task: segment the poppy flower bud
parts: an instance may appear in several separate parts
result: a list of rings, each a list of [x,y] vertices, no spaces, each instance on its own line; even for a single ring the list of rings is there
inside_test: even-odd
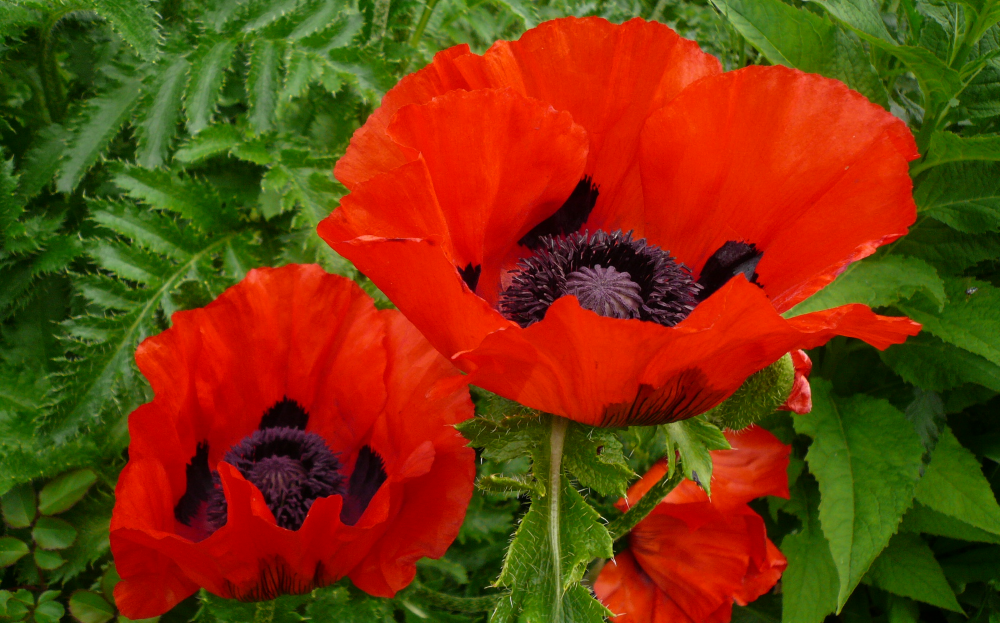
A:
[[[749,377],[733,395],[707,413],[707,417],[721,427],[736,431],[741,430],[759,421],[777,409],[786,402],[792,391],[795,380],[795,370],[792,360],[791,354],[786,354],[776,362]]]

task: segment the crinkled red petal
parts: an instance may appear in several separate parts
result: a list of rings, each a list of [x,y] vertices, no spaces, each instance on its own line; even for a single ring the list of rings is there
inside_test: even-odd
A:
[[[805,414],[810,412],[812,408],[811,389],[808,378],[812,368],[812,363],[805,351],[799,349],[791,352],[792,361],[795,373],[792,389],[787,399],[778,409],[791,411],[797,414]]]

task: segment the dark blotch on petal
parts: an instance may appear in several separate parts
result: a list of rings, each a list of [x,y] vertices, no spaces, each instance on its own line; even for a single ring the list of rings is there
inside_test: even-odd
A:
[[[709,258],[701,272],[698,282],[703,288],[698,297],[699,301],[704,300],[724,285],[732,278],[739,274],[744,274],[748,281],[756,283],[757,276],[755,269],[763,254],[751,243],[728,241]]]
[[[370,446],[366,445],[361,449],[352,474],[349,480],[348,491],[341,514],[341,520],[344,524],[351,525],[356,524],[387,477],[382,459]]]
[[[174,510],[175,518],[180,522],[190,527],[194,518],[199,512],[201,505],[207,502],[213,487],[212,475],[208,465],[208,454],[209,448],[207,440],[197,444],[195,454],[186,467],[186,490],[176,505]]]
[[[470,262],[465,268],[457,268],[458,271],[463,280],[472,292],[475,292],[476,290],[481,273],[482,265],[474,265]]]
[[[587,176],[580,181],[564,204],[551,216],[537,225],[519,240],[519,244],[534,251],[542,245],[542,238],[549,236],[560,236],[575,233],[585,224],[596,203],[599,193],[599,187],[594,185],[591,177]]]
[[[304,408],[294,400],[285,397],[266,411],[261,420],[259,427],[260,431],[269,428],[282,427],[303,430],[306,428],[308,421],[308,415]]]

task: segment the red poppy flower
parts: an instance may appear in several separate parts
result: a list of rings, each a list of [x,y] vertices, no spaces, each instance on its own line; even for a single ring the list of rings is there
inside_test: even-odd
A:
[[[804,350],[796,350],[791,352],[792,363],[794,367],[795,375],[791,391],[785,402],[779,409],[793,412],[797,414],[806,414],[812,410],[811,389],[808,378],[812,368],[812,362]]]
[[[782,67],[752,67],[722,74],[718,61],[663,25],[636,19],[618,26],[598,18],[567,18],[544,23],[514,42],[498,42],[481,57],[462,45],[440,52],[429,66],[401,80],[356,135],[334,172],[351,192],[318,230],[323,238],[373,280],[441,352],[470,374],[473,383],[535,408],[593,425],[653,424],[685,418],[706,411],[736,390],[745,379],[793,349],[817,347],[836,335],[854,336],[882,349],[920,330],[910,319],[878,317],[863,305],[849,305],[787,319],[780,315],[833,280],[847,265],[904,234],[916,217],[907,162],[919,154],[905,124],[837,81]]]
[[[156,398],[131,414],[129,461],[119,479],[111,528],[111,546],[121,579],[114,596],[123,615],[136,619],[160,615],[201,587],[226,598],[263,601],[284,593],[301,593],[348,575],[357,586],[373,595],[390,596],[411,582],[419,557],[441,557],[459,531],[473,487],[474,455],[451,425],[474,414],[464,378],[396,311],[378,311],[359,287],[318,267],[292,265],[277,269],[257,269],[205,308],[175,313],[172,328],[141,343],[135,359],[149,381]]]
[[[730,620],[733,602],[744,606],[775,586],[788,562],[767,536],[762,519],[746,503],[765,494],[788,498],[787,473],[789,448],[759,426],[725,434],[733,449],[713,452],[712,499],[694,482],[684,481],[629,533],[629,546],[603,568],[593,587],[598,598],[616,615],[615,623],[725,623]],[[662,460],[629,490],[627,499],[618,503],[621,510],[639,498],[666,473],[666,465]]]

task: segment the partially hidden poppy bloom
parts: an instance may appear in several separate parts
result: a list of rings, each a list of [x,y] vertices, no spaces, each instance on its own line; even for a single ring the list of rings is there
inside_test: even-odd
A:
[[[656,424],[698,415],[724,400],[748,377],[792,350],[820,346],[837,334],[859,338],[883,350],[917,332],[920,326],[906,318],[881,317],[862,305],[848,305],[786,319],[782,314],[833,280],[847,265],[906,233],[916,215],[907,163],[919,154],[906,124],[837,81],[783,67],[751,67],[723,73],[717,60],[661,24],[636,19],[617,26],[599,18],[567,18],[544,23],[513,42],[499,41],[481,56],[460,45],[438,53],[430,65],[400,81],[354,137],[334,173],[351,190],[318,233],[376,284],[437,348],[471,376],[471,382],[525,405],[592,425]]]
[[[452,425],[473,415],[466,379],[395,310],[379,311],[357,284],[311,265],[291,265],[276,269],[256,269],[205,308],[174,313],[172,328],[141,343],[136,354],[137,364],[152,386],[155,398],[129,415],[129,461],[119,477],[111,526],[111,547],[121,581],[114,590],[120,612],[133,620],[160,615],[201,587],[223,597],[254,601],[307,591],[349,575],[356,586],[376,596],[390,596],[413,580],[417,559],[442,556],[460,529],[473,488],[474,455]]]
[[[742,431],[725,433],[733,449],[713,452],[712,499],[694,481],[682,481],[628,536],[628,547],[604,566],[593,586],[597,597],[615,614],[614,623],[728,623],[734,603],[745,605],[774,587],[788,563],[776,546],[767,538],[762,518],[746,504],[754,498],[771,495],[788,498],[787,468],[790,448],[761,427],[751,427]],[[619,504],[621,510],[637,500],[666,473],[666,466],[662,460],[637,482]]]
[[[808,413],[812,410],[811,389],[808,378],[812,368],[812,362],[804,350],[795,350],[790,353],[795,372],[793,385],[787,400],[778,408],[800,414]]]

